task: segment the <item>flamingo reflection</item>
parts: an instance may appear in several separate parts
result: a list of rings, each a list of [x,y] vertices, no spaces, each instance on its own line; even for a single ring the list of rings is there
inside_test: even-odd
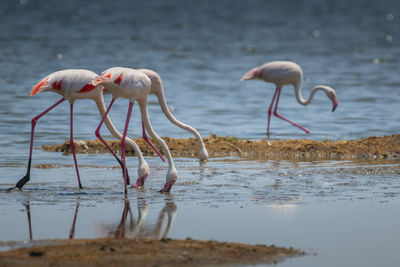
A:
[[[33,235],[31,218],[30,203],[31,202],[27,201],[22,205],[24,205],[26,212],[28,221],[29,235],[29,240],[32,241],[33,239]],[[78,197],[77,201],[74,214],[72,225],[70,230],[69,239],[73,239],[75,234],[75,227],[77,219],[77,217],[79,209],[79,204],[80,200]]]
[[[169,198],[170,199],[165,199],[165,204],[159,214],[155,225],[145,224],[145,220],[149,211],[149,207],[145,199],[138,199],[137,210],[138,208],[138,217],[136,222],[132,211],[129,200],[125,198],[123,212],[119,223],[116,228],[103,225],[102,227],[107,236],[118,238],[145,238],[160,239],[167,238],[177,213],[177,207],[173,200]],[[167,222],[164,229],[163,225],[167,215]]]

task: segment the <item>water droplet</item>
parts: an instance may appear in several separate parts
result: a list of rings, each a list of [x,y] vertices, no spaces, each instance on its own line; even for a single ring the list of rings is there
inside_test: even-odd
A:
[[[58,52],[57,57],[58,60],[62,60],[63,58],[63,54],[59,53]]]
[[[372,60],[373,64],[380,64],[381,61],[377,58],[375,58]]]
[[[314,30],[313,33],[312,33],[315,38],[318,38],[320,36],[320,32],[318,30]]]
[[[387,42],[392,42],[393,41],[393,37],[389,34],[387,34],[386,37]]]
[[[387,13],[386,17],[387,21],[393,21],[394,19],[394,14],[392,13]]]
[[[21,0],[19,1],[21,5],[23,5],[27,4],[28,0]]]

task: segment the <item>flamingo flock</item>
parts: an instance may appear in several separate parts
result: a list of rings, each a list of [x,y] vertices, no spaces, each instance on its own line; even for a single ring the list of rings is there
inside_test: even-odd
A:
[[[140,109],[142,124],[142,137],[154,150],[159,157],[165,162],[164,156],[151,142],[146,132],[161,146],[168,161],[168,170],[166,176],[166,181],[160,192],[165,193],[170,191],[178,177],[177,171],[170,151],[165,141],[156,134],[152,127],[147,108],[149,93],[157,96],[161,108],[166,117],[175,125],[193,134],[197,140],[200,148],[199,161],[204,161],[208,159],[208,153],[201,136],[196,129],[176,119],[170,111],[165,99],[163,84],[160,76],[154,71],[147,69],[137,69],[116,67],[105,70],[99,75],[91,71],[82,69],[69,69],[59,71],[49,74],[32,87],[29,95],[33,96],[40,92],[51,91],[59,94],[63,97],[31,120],[30,148],[26,175],[17,182],[16,186],[10,189],[21,189],[30,179],[34,133],[35,127],[39,119],[63,102],[68,99],[70,107],[70,146],[74,162],[79,188],[83,188],[77,162],[76,150],[73,138],[73,109],[75,100],[90,99],[94,101],[101,116],[100,122],[95,131],[96,137],[103,143],[118,162],[122,168],[124,183],[124,193],[127,194],[130,181],[126,165],[126,144],[130,145],[136,152],[138,159],[138,178],[132,188],[143,187],[149,174],[149,168],[138,145],[128,137],[128,129],[134,101],[138,103]],[[338,102],[335,90],[329,86],[319,85],[313,88],[308,99],[304,99],[301,93],[302,71],[300,66],[293,62],[287,61],[274,61],[252,69],[243,76],[242,81],[256,79],[276,84],[276,89],[268,110],[268,116],[267,135],[269,136],[271,114],[284,120],[310,134],[308,129],[289,120],[277,113],[278,106],[281,90],[284,85],[294,85],[295,95],[298,102],[303,105],[310,104],[316,91],[324,91],[333,104],[332,112],[336,109]],[[125,126],[122,134],[116,129],[108,115],[113,104],[117,98],[125,98],[129,100]],[[104,123],[113,136],[121,141],[121,160],[101,136],[100,130]],[[105,106],[103,93],[112,93],[112,100],[108,107]]]

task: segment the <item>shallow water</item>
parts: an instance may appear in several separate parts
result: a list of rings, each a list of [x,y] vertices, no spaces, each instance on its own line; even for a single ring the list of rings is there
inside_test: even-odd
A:
[[[395,0],[373,1],[240,1],[95,1],[91,3],[79,1],[59,1],[5,0],[0,7],[0,89],[2,94],[0,124],[0,189],[4,191],[24,175],[27,162],[31,119],[60,98],[54,93],[43,93],[33,97],[26,96],[33,84],[51,72],[68,68],[84,68],[98,72],[113,66],[155,69],[163,79],[167,101],[177,118],[197,128],[204,137],[213,134],[243,138],[262,139],[266,137],[266,112],[275,86],[258,81],[239,82],[240,78],[251,68],[273,60],[291,60],[301,64],[304,73],[303,94],[307,97],[310,89],[317,84],[325,84],[336,88],[340,106],[332,114],[331,105],[323,94],[317,94],[311,106],[303,107],[296,102],[292,88],[284,87],[279,106],[280,114],[312,130],[310,136],[276,118],[272,118],[271,139],[299,138],[322,139],[356,139],[369,136],[399,134],[400,118],[397,112],[400,100],[398,67],[400,62],[400,2]],[[167,166],[155,158],[148,158],[151,172],[144,190],[130,190],[128,198],[134,219],[148,208],[148,214],[142,226],[126,232],[125,236],[136,236],[211,239],[290,246],[306,250],[309,255],[284,261],[281,266],[397,266],[399,261],[395,243],[398,239],[400,178],[398,172],[377,174],[357,172],[351,170],[377,165],[389,168],[399,163],[329,161],[313,162],[263,161],[242,161],[235,158],[214,159],[200,166],[195,159],[176,158],[179,179],[171,195],[157,194],[164,181]],[[31,215],[33,240],[49,238],[69,238],[77,205],[78,209],[74,238],[115,236],[124,208],[121,173],[110,155],[78,155],[84,189],[78,192],[72,158],[58,153],[47,153],[40,150],[40,145],[62,143],[69,138],[68,104],[62,104],[39,121],[36,128],[33,164],[55,164],[57,169],[32,169],[32,179],[24,192],[0,193],[0,241],[29,240],[27,207]],[[100,118],[93,102],[76,101],[74,118],[76,139],[95,139],[94,131]],[[170,124],[160,110],[153,95],[149,104],[151,122],[160,136],[189,137],[188,133]],[[118,100],[110,115],[116,126],[122,130],[127,110],[127,100]],[[129,135],[135,138],[141,134],[138,110],[136,105]],[[136,177],[136,159],[129,158],[131,177]],[[176,217],[167,233],[168,211],[171,217],[176,210]],[[158,229],[157,220],[164,213],[162,229]],[[105,138],[112,137],[104,130]]]
[[[377,266],[396,266],[399,262],[397,241],[400,237],[397,227],[400,221],[397,210],[400,206],[400,175],[392,172],[377,174],[360,174],[356,170],[379,167],[398,168],[398,162],[388,162],[382,164],[334,161],[312,162],[264,161],[244,161],[233,158],[214,159],[200,166],[196,160],[181,158],[176,159],[180,177],[171,194],[160,194],[156,192],[163,184],[166,167],[161,165],[159,158],[150,158],[149,162],[152,172],[146,183],[146,188],[141,190],[130,189],[126,202],[123,196],[121,173],[118,168],[112,169],[112,164],[105,163],[106,168],[81,167],[84,189],[79,192],[73,167],[61,167],[50,169],[32,169],[36,179],[26,185],[24,192],[0,193],[0,241],[14,240],[18,242],[3,242],[1,249],[30,245],[30,234],[34,244],[42,239],[65,238],[125,237],[130,238],[146,237],[151,238],[192,238],[204,240],[210,239],[258,244],[270,244],[299,248],[307,252],[306,256],[283,261],[280,266]],[[25,167],[2,168],[2,188],[12,187],[15,177],[24,173]],[[78,155],[81,162],[93,161],[93,155]],[[124,231],[121,222],[124,216],[124,209],[128,210]],[[112,158],[107,155],[97,155],[104,160]],[[29,231],[28,210],[31,221],[31,232]]]

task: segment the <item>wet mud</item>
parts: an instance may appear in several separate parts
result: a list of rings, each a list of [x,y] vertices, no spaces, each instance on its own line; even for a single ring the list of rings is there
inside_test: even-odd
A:
[[[213,241],[202,241],[189,239],[183,240],[164,239],[160,240],[142,239],[135,240],[129,239],[91,239],[52,241],[54,244],[29,248],[24,248],[0,253],[0,266],[122,266],[128,266],[132,264],[139,266],[233,266],[237,265],[275,263],[283,258],[301,255],[304,252],[291,248],[282,248],[273,246],[257,245],[251,245]]]
[[[282,159],[376,159],[400,159],[400,135],[396,135],[377,137],[374,136],[358,140],[347,140],[331,141],[327,140],[319,141],[303,139],[301,140],[259,140],[261,141],[239,139],[234,137],[223,137],[212,135],[203,139],[211,158],[231,156],[237,156],[246,159],[269,159],[273,160]],[[193,138],[183,139],[163,137],[174,157],[197,157],[199,154],[199,147],[197,141]],[[103,144],[98,140],[76,141],[76,148],[78,153],[104,153],[108,152]],[[46,151],[62,152],[66,153],[70,153],[70,146],[69,141],[63,144],[57,145],[43,145],[42,149]],[[141,138],[135,139],[135,141],[139,146],[145,156],[157,156],[147,143]],[[121,151],[121,145],[119,141],[107,141],[115,151]],[[132,149],[128,148],[127,153],[134,154]]]

